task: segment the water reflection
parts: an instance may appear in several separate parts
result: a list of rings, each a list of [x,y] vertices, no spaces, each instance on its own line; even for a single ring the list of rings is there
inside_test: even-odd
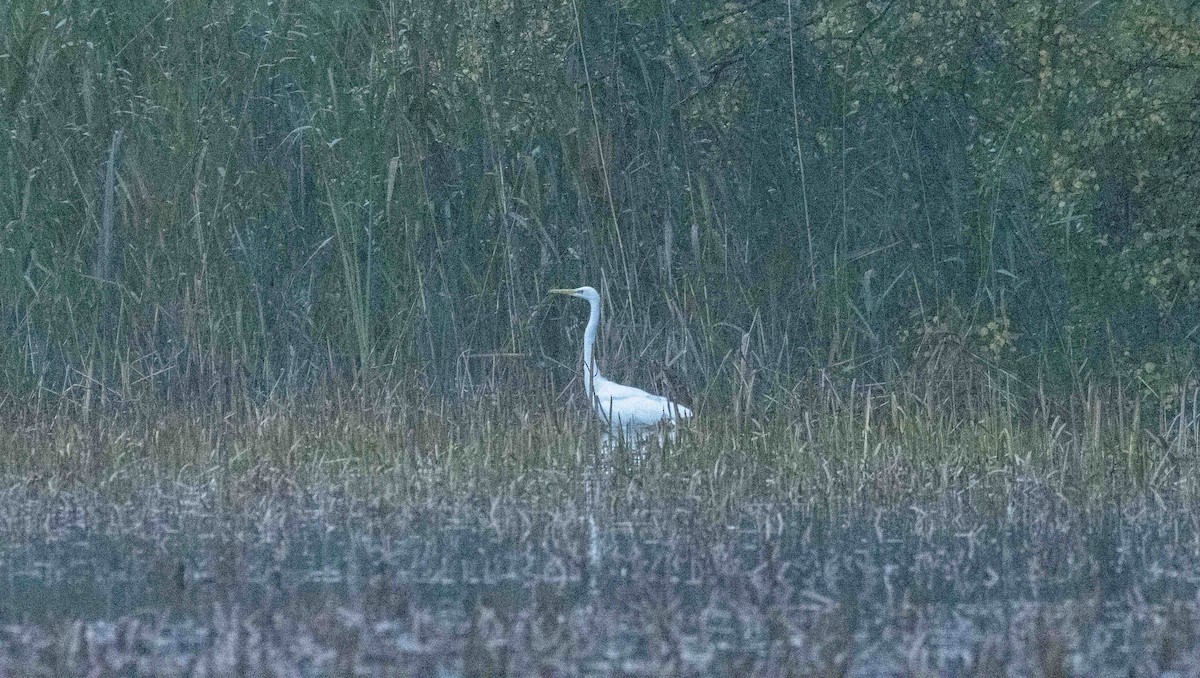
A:
[[[766,654],[776,633],[791,634],[787,621],[838,609],[847,633],[863,648],[882,647],[919,619],[928,650],[953,654],[990,633],[1002,633],[1030,606],[1067,604],[1105,629],[1108,653],[1130,652],[1130,621],[1143,606],[1194,605],[1200,590],[1200,535],[1192,507],[1167,503],[1075,509],[1051,493],[1032,490],[981,506],[958,496],[938,501],[824,514],[750,502],[715,522],[684,495],[654,504],[625,500],[647,459],[635,451],[598,448],[579,470],[577,503],[551,511],[534,506],[512,508],[508,520],[471,501],[417,510],[380,508],[367,497],[301,495],[266,506],[228,507],[206,501],[207,486],[181,487],[129,500],[140,507],[137,521],[94,497],[6,498],[6,528],[0,548],[0,623],[117,618],[151,611],[177,620],[206,619],[215,605],[312,615],[339,605],[385,621],[421,608],[438,620],[478,626],[484,613],[512,620],[527,610],[565,621],[581,615],[616,615],[608,650],[624,657],[648,651],[647,621],[665,609],[687,622],[681,651],[703,659],[724,647]],[[760,610],[765,627],[748,627],[742,608]],[[783,626],[771,631],[775,604]]]

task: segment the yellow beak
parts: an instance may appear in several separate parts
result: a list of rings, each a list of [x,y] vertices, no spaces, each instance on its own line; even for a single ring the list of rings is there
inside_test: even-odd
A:
[[[573,289],[566,289],[557,288],[553,289],[550,289],[549,292],[551,294],[574,295],[577,290]]]

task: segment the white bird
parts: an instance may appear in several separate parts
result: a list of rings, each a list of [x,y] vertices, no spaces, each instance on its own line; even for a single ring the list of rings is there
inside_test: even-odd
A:
[[[549,293],[573,296],[587,300],[590,305],[590,314],[583,338],[583,374],[585,391],[599,418],[612,430],[634,431],[666,422],[673,425],[694,415],[690,409],[665,397],[652,394],[640,389],[612,382],[602,376],[594,362],[593,351],[601,312],[600,295],[593,287],[585,286],[573,289],[550,289]]]

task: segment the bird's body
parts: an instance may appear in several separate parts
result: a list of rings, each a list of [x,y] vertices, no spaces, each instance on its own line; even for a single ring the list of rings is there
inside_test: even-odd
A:
[[[641,389],[612,382],[601,375],[594,361],[593,351],[600,318],[600,298],[598,292],[593,288],[587,286],[573,289],[552,289],[551,293],[573,296],[587,300],[590,305],[590,317],[584,334],[583,349],[584,388],[592,407],[602,422],[612,430],[626,430],[647,428],[665,422],[673,424],[693,416],[690,409],[665,397],[649,393]]]
[[[639,427],[652,426],[664,421],[674,421],[691,417],[692,413],[690,409],[665,397],[652,394],[637,388],[614,383],[596,374],[593,378],[594,395],[592,397],[593,405],[602,421],[617,427]]]

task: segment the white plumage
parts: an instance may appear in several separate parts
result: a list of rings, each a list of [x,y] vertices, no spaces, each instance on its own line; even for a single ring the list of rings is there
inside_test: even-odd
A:
[[[663,422],[676,423],[693,415],[690,409],[665,397],[649,393],[641,389],[612,382],[601,375],[594,361],[593,352],[601,311],[599,294],[594,288],[585,286],[573,289],[551,289],[550,293],[568,295],[588,300],[590,307],[590,314],[583,341],[584,388],[593,408],[603,423],[609,426],[610,430],[628,430],[649,427]]]

